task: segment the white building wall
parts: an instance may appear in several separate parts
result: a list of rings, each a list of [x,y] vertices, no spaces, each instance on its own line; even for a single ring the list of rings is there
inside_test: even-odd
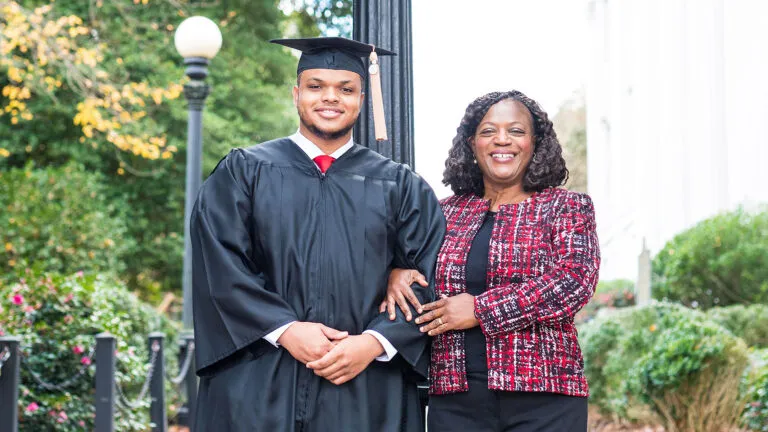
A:
[[[637,258],[645,237],[653,254],[677,233],[714,214],[745,204],[768,202],[768,189],[763,184],[768,158],[768,141],[765,130],[768,117],[768,25],[768,2],[753,0],[592,0],[590,4],[591,64],[587,85],[588,185],[596,206],[603,260],[601,279],[634,278],[637,273]]]

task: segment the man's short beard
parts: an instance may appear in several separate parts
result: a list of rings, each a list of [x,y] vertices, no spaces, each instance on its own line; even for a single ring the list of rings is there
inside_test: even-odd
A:
[[[344,136],[354,127],[354,122],[353,122],[341,129],[336,131],[329,132],[323,131],[313,124],[308,124],[300,115],[299,117],[301,123],[312,133],[318,137],[325,140],[335,140]]]

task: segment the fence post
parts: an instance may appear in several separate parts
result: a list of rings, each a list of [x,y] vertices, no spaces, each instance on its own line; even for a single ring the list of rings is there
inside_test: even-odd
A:
[[[194,334],[188,333],[182,336],[182,338],[185,343],[185,355],[190,355],[191,357],[190,365],[185,376],[185,382],[187,397],[187,410],[189,431],[194,431],[194,425],[196,412],[197,392],[198,386],[196,373],[195,356],[194,352],[195,348]]]
[[[22,338],[9,336],[0,337],[0,431],[18,432],[18,394],[20,378],[20,368],[19,345]]]
[[[168,427],[167,422],[167,416],[165,406],[165,389],[164,385],[165,373],[164,350],[164,342],[165,334],[158,332],[154,332],[149,335],[149,358],[151,362],[154,354],[154,362],[150,385],[150,394],[151,400],[150,415],[150,419],[153,425],[152,432],[166,432]]]
[[[114,432],[115,395],[115,380],[116,358],[115,354],[116,346],[116,338],[107,332],[96,335],[96,350],[95,355],[96,367],[95,418],[95,432]]]

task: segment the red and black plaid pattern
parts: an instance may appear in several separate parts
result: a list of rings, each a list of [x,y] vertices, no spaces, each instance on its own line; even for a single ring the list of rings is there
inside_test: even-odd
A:
[[[487,281],[489,290],[475,298],[475,314],[486,337],[487,345],[489,388],[507,391],[552,392],[576,396],[588,396],[588,387],[583,372],[583,361],[573,317],[590,299],[597,283],[600,259],[593,204],[588,195],[552,188],[535,194],[523,203],[501,206],[496,216],[491,238]],[[436,292],[452,296],[466,292],[466,262],[471,244],[489,208],[489,202],[471,194],[451,197],[441,201],[447,222],[447,231],[438,259],[436,270]],[[433,338],[430,377],[432,394],[448,394],[467,390],[463,331],[451,331]]]

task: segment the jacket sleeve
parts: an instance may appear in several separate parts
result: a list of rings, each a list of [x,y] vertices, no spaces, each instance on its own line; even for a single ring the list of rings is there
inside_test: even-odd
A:
[[[599,244],[597,239],[593,204],[590,198],[584,194],[569,193],[558,207],[552,229],[552,240],[555,257],[552,269],[541,276],[501,288],[487,291],[475,298],[475,314],[484,333],[491,336],[519,330],[537,323],[545,325],[571,319],[591,298],[597,283],[600,260]]]
[[[414,292],[422,303],[434,302],[434,273],[437,256],[445,233],[445,219],[438,201],[433,191],[425,181],[408,169],[403,169],[404,178],[402,182],[403,193],[397,216],[398,224],[397,240],[393,267],[415,269],[424,274],[430,285],[425,288],[417,284],[412,285]],[[413,321],[408,322],[400,309],[396,307],[397,315],[395,321],[390,321],[387,312],[377,315],[366,329],[376,331],[389,341],[397,350],[399,355],[418,373],[426,377],[429,361],[428,348],[429,336],[421,332]],[[411,305],[412,316],[418,315]]]
[[[202,186],[190,218],[190,232],[193,260],[193,310],[196,345],[196,362],[198,375],[210,374],[216,364],[286,323],[298,320],[295,312],[270,286],[268,278],[262,271],[254,255],[252,237],[254,233],[252,219],[253,204],[248,192],[246,179],[255,177],[240,151],[235,150],[222,160]]]

